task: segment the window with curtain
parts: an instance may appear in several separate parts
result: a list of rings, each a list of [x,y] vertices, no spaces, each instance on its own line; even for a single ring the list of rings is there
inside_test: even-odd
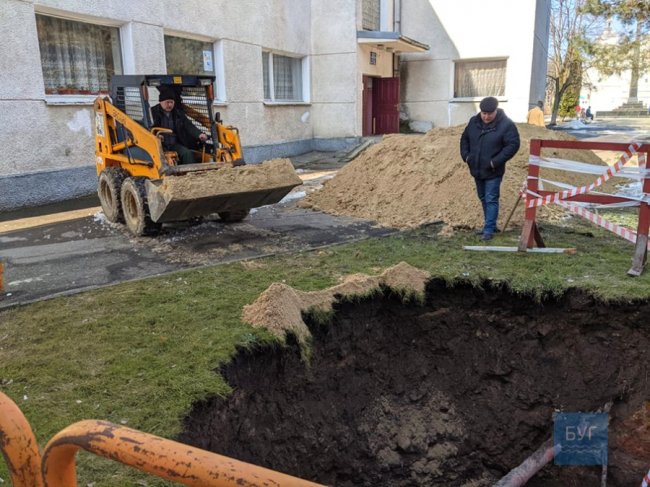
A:
[[[213,43],[184,38],[174,36],[164,35],[167,74],[174,74],[201,75],[215,75],[214,50]]]
[[[92,24],[36,14],[36,20],[42,67],[46,94],[99,94],[108,92],[110,79],[115,74],[122,74],[122,69],[119,30],[113,27]]]
[[[303,62],[303,58],[297,58],[280,55],[269,52],[263,52],[263,73],[264,95],[265,100],[274,101],[304,101],[302,89],[303,80],[302,76]]]
[[[454,98],[470,97],[501,96],[505,96],[506,63],[506,59],[501,60],[474,61],[457,61],[455,65],[454,88]]]

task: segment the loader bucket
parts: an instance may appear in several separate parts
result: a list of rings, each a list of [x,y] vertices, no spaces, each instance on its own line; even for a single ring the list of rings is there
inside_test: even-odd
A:
[[[225,167],[176,175],[167,176],[160,180],[148,180],[145,184],[151,219],[155,222],[161,223],[175,221],[182,221],[215,213],[249,209],[278,202],[294,188],[302,183],[288,159],[277,159],[257,165],[249,165],[234,167]]]

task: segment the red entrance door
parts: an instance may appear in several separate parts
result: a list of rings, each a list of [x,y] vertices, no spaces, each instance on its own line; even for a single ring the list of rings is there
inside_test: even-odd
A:
[[[399,132],[399,108],[400,92],[399,77],[393,78],[374,78],[372,87],[373,95],[373,109],[374,127],[373,134],[382,134],[395,133]]]

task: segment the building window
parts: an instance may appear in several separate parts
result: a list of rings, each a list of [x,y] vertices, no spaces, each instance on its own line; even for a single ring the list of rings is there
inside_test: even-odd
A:
[[[92,24],[36,14],[36,20],[44,81],[46,94],[93,94],[108,93],[110,80],[113,75],[122,73],[119,33],[118,28]]]
[[[493,96],[505,96],[506,60],[502,60],[472,61],[459,61],[455,62],[454,95],[455,98]]]
[[[214,47],[213,43],[184,38],[174,36],[164,35],[167,74],[174,74],[197,75],[215,75],[214,51]]]
[[[263,70],[264,100],[285,102],[296,101],[304,101],[303,92],[303,67],[305,58],[295,58],[272,53],[273,52],[263,52]]]
[[[381,7],[380,0],[362,0],[362,29],[372,31],[380,31],[380,17]]]

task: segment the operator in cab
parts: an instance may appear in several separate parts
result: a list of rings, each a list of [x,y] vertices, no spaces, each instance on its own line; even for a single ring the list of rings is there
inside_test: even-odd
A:
[[[172,87],[166,86],[161,86],[159,92],[159,103],[151,109],[154,126],[169,129],[173,132],[171,133],[160,134],[162,141],[164,150],[177,152],[180,164],[191,164],[196,162],[194,154],[190,148],[196,148],[199,143],[204,143],[207,139],[207,135],[194,126],[181,109],[176,106],[176,94]]]

